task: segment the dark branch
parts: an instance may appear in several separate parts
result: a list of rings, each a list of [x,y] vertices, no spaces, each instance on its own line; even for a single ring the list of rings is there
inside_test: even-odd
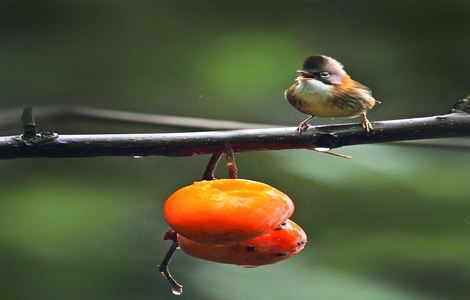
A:
[[[453,106],[451,113],[463,113],[470,114],[470,95],[467,96],[467,97],[456,102]]]
[[[310,149],[314,147],[333,148],[350,145],[449,137],[470,136],[470,115],[464,110],[459,108],[448,114],[428,117],[374,122],[375,132],[371,135],[367,135],[359,124],[330,125],[310,127],[304,134],[297,134],[294,127],[282,128],[236,130],[183,133],[153,134],[111,134],[89,135],[57,135],[50,133],[42,133],[32,140],[24,140],[19,136],[10,136],[0,137],[0,159],[7,159],[31,157],[82,157],[105,156],[143,156],[154,155],[177,156],[190,156],[224,151],[228,145],[236,152],[290,149]]]
[[[175,239],[164,257],[163,261],[161,263],[158,267],[158,269],[160,273],[163,277],[167,279],[171,286],[171,290],[174,295],[181,295],[183,291],[183,286],[177,282],[171,274],[169,269],[169,265],[173,256],[175,252],[178,248],[179,246],[177,241]]]
[[[21,120],[23,124],[23,139],[28,139],[35,138],[37,134],[36,124],[35,121],[32,109],[32,107],[27,107],[25,108],[24,108],[22,113]]]
[[[215,170],[221,157],[223,153],[224,152],[214,152],[211,157],[205,170],[203,175],[202,180],[214,180],[215,178]]]
[[[144,113],[77,106],[58,106],[49,107],[45,106],[35,107],[35,116],[41,121],[70,122],[76,120],[88,121],[89,120],[112,123],[129,124],[148,126],[153,127],[164,127],[200,130],[220,130],[260,128],[279,128],[284,127],[278,124],[269,124],[251,123],[231,121],[200,118]],[[435,147],[461,149],[466,149],[470,148],[467,139],[458,140],[454,138],[447,139],[420,141],[416,140],[400,141],[394,143],[406,146]],[[18,119],[17,114],[20,109],[5,109],[0,111],[0,128],[3,129],[15,128],[18,124]],[[453,107],[452,112],[470,112],[470,106],[468,97],[457,102]],[[323,153],[338,155],[330,152]]]

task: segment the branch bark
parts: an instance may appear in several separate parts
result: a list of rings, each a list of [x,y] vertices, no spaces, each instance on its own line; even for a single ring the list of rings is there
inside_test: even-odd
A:
[[[229,147],[237,152],[290,149],[337,148],[350,145],[449,137],[470,136],[470,102],[467,98],[456,103],[452,112],[444,115],[418,118],[373,122],[375,130],[372,135],[367,135],[359,124],[352,124],[317,126],[311,127],[302,134],[298,134],[294,127],[280,128],[235,130],[181,133],[149,134],[109,134],[87,135],[59,135],[51,133],[40,133],[31,138],[20,135],[0,137],[0,159],[8,159],[34,157],[83,157],[106,156],[143,156],[154,155],[177,156],[190,156],[224,151]]]

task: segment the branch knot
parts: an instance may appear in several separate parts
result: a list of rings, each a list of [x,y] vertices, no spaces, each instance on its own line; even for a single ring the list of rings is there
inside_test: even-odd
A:
[[[461,113],[470,114],[470,95],[467,96],[467,97],[456,102],[453,106],[451,113]]]
[[[23,135],[16,138],[16,140],[23,143],[24,145],[32,147],[32,146],[50,143],[51,142],[57,139],[60,136],[56,133],[52,132],[41,132],[32,137],[25,138],[25,136]]]

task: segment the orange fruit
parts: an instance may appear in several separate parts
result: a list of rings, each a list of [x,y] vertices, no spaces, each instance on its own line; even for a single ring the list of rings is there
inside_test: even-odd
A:
[[[278,227],[262,235],[248,240],[237,242],[222,244],[214,244],[198,243],[178,234],[177,239],[180,247],[186,254],[206,260],[223,263],[240,265],[246,267],[254,267],[262,265],[271,264],[284,260],[300,252],[304,247],[307,241],[307,236],[301,227],[291,220],[288,220]]]
[[[176,232],[191,240],[202,243],[218,244],[249,239],[260,235],[276,227],[290,217],[294,210],[294,205],[291,199],[284,193],[264,183],[241,179],[222,179],[196,182],[175,192],[165,201],[163,210],[165,219]]]

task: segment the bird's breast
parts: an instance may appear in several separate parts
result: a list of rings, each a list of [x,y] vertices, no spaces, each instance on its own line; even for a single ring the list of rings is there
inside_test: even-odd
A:
[[[333,85],[328,85],[316,80],[298,80],[298,82],[289,88],[285,94],[287,100],[295,107],[304,113],[321,117],[333,117],[331,118],[353,117],[357,116],[371,108],[368,104],[368,99],[352,87],[340,90]],[[367,98],[374,99],[368,95]]]
[[[321,117],[340,117],[351,114],[348,112],[344,113],[344,109],[339,108],[332,102],[334,86],[325,84],[317,80],[300,80],[290,87],[285,94],[286,98],[290,103],[292,105],[299,110],[304,113]]]
[[[313,79],[308,80],[299,80],[297,86],[296,84],[295,93],[302,98],[313,98],[319,101],[326,101],[332,95],[333,85],[328,85],[320,81]]]

